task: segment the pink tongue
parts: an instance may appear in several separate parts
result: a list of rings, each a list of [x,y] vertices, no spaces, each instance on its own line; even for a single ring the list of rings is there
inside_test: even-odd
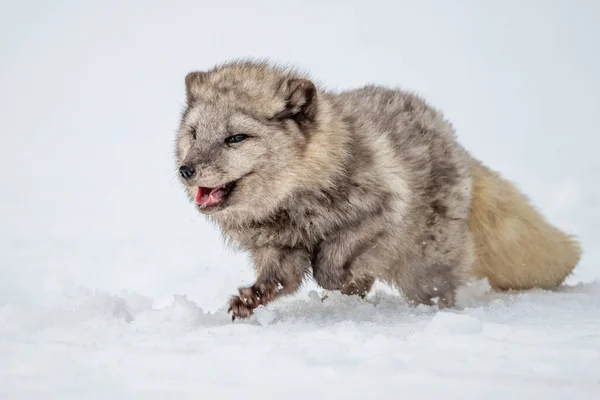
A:
[[[197,204],[204,207],[214,205],[219,203],[222,199],[222,187],[218,187],[213,189],[208,192],[208,188],[199,187],[197,194],[195,199]]]

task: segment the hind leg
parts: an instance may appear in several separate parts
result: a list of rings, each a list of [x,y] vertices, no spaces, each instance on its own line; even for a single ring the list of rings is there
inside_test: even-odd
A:
[[[414,268],[408,273],[404,273],[403,279],[397,282],[409,302],[415,305],[422,304],[430,306],[436,304],[440,309],[454,307],[456,300],[456,291],[464,281],[459,264],[435,264],[424,267]]]
[[[438,298],[437,304],[441,308],[452,307],[455,303],[455,298],[457,283],[452,275],[450,267],[442,265],[436,265],[425,268],[422,268],[401,280],[399,285],[409,302],[415,304],[433,305],[433,299]]]
[[[451,218],[447,214],[439,215],[431,219],[430,224],[425,227],[424,238],[419,241],[420,251],[411,259],[405,259],[405,264],[399,269],[396,281],[410,302],[418,304],[433,305],[435,299],[439,308],[455,307],[457,289],[466,282],[466,278],[471,270],[476,259],[475,246],[465,219]]]

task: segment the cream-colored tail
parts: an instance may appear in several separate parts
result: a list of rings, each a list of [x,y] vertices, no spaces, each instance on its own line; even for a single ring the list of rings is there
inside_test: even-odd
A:
[[[477,260],[474,267],[474,275],[478,278],[487,278],[492,287],[497,290],[542,288],[549,289],[561,284],[578,263],[581,253],[580,245],[575,238],[560,231],[548,223],[540,213],[532,206],[527,198],[510,182],[504,179],[497,173],[489,169],[477,160],[472,160],[473,190],[472,214],[470,220],[470,228],[473,234],[477,250]]]

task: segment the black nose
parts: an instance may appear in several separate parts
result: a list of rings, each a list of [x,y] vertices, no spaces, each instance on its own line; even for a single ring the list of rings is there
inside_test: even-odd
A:
[[[195,169],[191,166],[187,165],[183,165],[179,167],[179,172],[182,178],[187,179],[189,179],[194,176],[195,172]]]

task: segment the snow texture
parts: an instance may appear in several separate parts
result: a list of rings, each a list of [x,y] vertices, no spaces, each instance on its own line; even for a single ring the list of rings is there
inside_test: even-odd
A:
[[[399,399],[600,399],[600,254],[598,244],[600,190],[597,185],[600,120],[600,56],[599,3],[591,1],[413,1],[325,2],[231,1],[30,1],[0,3],[0,324],[0,399],[163,399],[167,398],[272,399]],[[299,65],[333,90],[374,82],[417,91],[442,110],[457,129],[459,140],[474,154],[518,184],[553,223],[581,238],[585,256],[565,285],[554,291],[536,290],[503,294],[492,292],[486,282],[473,282],[460,292],[458,308],[442,311],[429,307],[409,307],[396,290],[379,283],[365,301],[330,293],[326,300],[312,281],[297,295],[260,309],[250,320],[231,323],[225,304],[238,286],[252,283],[253,274],[246,255],[225,249],[216,230],[190,207],[176,179],[172,154],[174,133],[184,99],[183,78],[187,72],[246,55]]]

